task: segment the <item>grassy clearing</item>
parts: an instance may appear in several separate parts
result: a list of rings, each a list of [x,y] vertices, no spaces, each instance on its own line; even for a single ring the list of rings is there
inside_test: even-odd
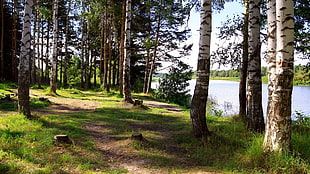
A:
[[[310,143],[310,131],[309,127],[296,124],[293,128],[293,143],[294,151],[293,155],[285,154],[264,154],[261,149],[263,136],[246,132],[244,126],[237,117],[225,117],[207,116],[208,127],[212,132],[212,136],[204,143],[193,138],[190,133],[191,129],[189,117],[189,111],[178,113],[167,113],[166,109],[156,108],[150,108],[146,110],[138,107],[134,108],[125,106],[121,101],[122,99],[116,92],[108,94],[94,91],[82,91],[75,89],[62,89],[58,91],[59,97],[73,98],[77,99],[102,101],[102,107],[92,111],[85,111],[63,114],[47,114],[36,115],[38,119],[28,120],[22,115],[8,113],[0,116],[0,173],[127,173],[126,169],[120,167],[116,168],[110,166],[111,161],[106,157],[105,152],[97,146],[96,138],[85,129],[85,125],[94,123],[101,128],[97,130],[96,135],[113,137],[117,143],[116,148],[125,149],[133,156],[148,161],[147,168],[160,170],[164,173],[182,173],[204,171],[210,171],[228,173],[308,173],[310,169],[310,151],[308,147]],[[57,147],[52,136],[56,134],[68,134],[74,143]],[[141,143],[127,141],[131,134],[137,132],[142,133],[147,142]],[[48,89],[32,91],[36,94],[44,95],[48,93]],[[33,99],[33,104],[37,107],[44,107],[44,104],[36,104],[37,100]],[[147,97],[140,94],[135,94],[136,98]],[[3,111],[3,107],[4,103],[0,103],[0,110]],[[6,87],[0,89],[6,91]],[[12,106],[11,110],[17,109]]]

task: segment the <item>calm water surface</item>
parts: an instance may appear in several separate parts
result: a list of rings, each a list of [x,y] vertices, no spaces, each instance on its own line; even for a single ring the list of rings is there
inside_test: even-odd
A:
[[[209,93],[209,98],[210,98],[217,103],[217,108],[223,110],[225,115],[231,115],[238,114],[239,110],[239,82],[220,80],[210,80]],[[293,91],[292,107],[292,111],[296,111],[296,110],[300,111],[309,116],[310,116],[310,87],[294,86]],[[267,105],[267,84],[263,84],[262,88],[263,88],[262,94],[263,96],[262,100],[263,104],[264,115],[266,115]],[[193,95],[196,79],[191,79],[189,88],[190,90],[190,94]],[[152,84],[152,88],[156,88],[156,83]]]
[[[209,97],[217,102],[219,108],[225,111],[225,115],[230,115],[237,114],[239,110],[239,82],[220,80],[210,80],[209,93]],[[293,91],[292,107],[292,111],[301,111],[307,115],[310,115],[310,87],[294,86]],[[267,84],[263,84],[262,87],[263,91],[262,92],[262,99],[263,105],[264,115],[266,114],[267,106],[267,99],[268,95],[267,88]],[[196,79],[190,80],[190,93],[193,94],[194,90],[195,83]]]

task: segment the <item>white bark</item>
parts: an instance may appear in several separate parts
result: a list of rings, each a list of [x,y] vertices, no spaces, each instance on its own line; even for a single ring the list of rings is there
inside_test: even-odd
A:
[[[24,9],[25,9],[23,21],[23,26],[21,42],[20,62],[19,63],[18,85],[18,107],[19,111],[28,117],[30,117],[31,116],[29,103],[29,98],[30,76],[30,61],[31,57],[30,52],[31,54],[31,18],[33,9],[33,0],[26,0],[25,3]]]
[[[58,40],[58,0],[54,0],[53,13],[53,45],[52,62],[51,74],[50,81],[50,93],[56,93],[57,85],[57,60],[58,52],[57,54],[58,46],[57,44]]]
[[[125,29],[125,36],[124,41],[125,39],[124,62],[124,68],[123,79],[124,87],[123,85],[124,93],[124,98],[125,102],[133,103],[132,102],[134,101],[132,101],[130,81],[130,66],[131,52],[130,47],[131,49],[131,22],[132,18],[131,11],[131,0],[126,0],[126,10]]]
[[[268,51],[269,76],[268,93],[268,105],[267,118],[266,133],[263,146],[265,151],[284,151],[291,150],[291,102],[293,85],[292,84],[293,80],[294,52],[294,17],[293,0],[270,0],[268,3]]]
[[[201,4],[200,19],[200,31],[199,50],[197,70],[197,78],[193,97],[192,100],[190,114],[194,137],[204,138],[209,135],[209,133],[206,122],[206,106],[208,95],[209,82],[210,68],[210,54],[211,32],[212,17],[211,6],[211,0],[202,0]]]
[[[247,96],[247,129],[257,132],[263,132],[265,127],[264,122],[262,104],[262,92],[261,69],[261,59],[260,55],[261,50],[260,31],[260,0],[249,0],[249,24],[248,28],[249,36],[249,47],[248,54],[249,52],[248,73]]]

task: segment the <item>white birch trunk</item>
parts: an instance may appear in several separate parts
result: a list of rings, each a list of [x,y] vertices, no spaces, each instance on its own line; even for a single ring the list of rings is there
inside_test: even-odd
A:
[[[124,66],[123,81],[124,97],[124,101],[129,103],[133,103],[131,94],[130,75],[130,66],[131,52],[130,47],[131,49],[131,22],[132,18],[131,13],[131,0],[126,0],[126,10],[125,29],[125,36],[124,41],[125,39],[124,62]]]
[[[58,52],[57,54],[58,46],[57,44],[58,40],[58,0],[54,0],[53,11],[53,46],[52,61],[52,65],[50,79],[50,93],[56,94],[57,84],[57,62]]]
[[[210,135],[207,127],[206,120],[206,106],[208,95],[209,82],[210,68],[210,54],[211,32],[212,17],[211,6],[211,0],[201,0],[200,23],[200,31],[199,50],[197,70],[197,78],[193,97],[192,99],[190,115],[193,131],[194,136],[198,138],[205,138]]]
[[[31,54],[30,56],[31,50],[31,18],[33,9],[33,0],[26,0],[25,3],[24,9],[25,9],[23,21],[23,26],[21,42],[20,62],[19,63],[18,84],[18,110],[29,118],[31,117],[31,115],[29,103],[29,98],[30,76],[30,64]]]
[[[268,102],[267,119],[266,132],[263,147],[265,151],[279,151],[279,152],[291,150],[291,104],[293,84],[292,86],[293,79],[294,55],[294,15],[293,0],[269,0],[267,5],[268,15],[268,67],[269,71],[268,94]]]
[[[261,52],[260,29],[260,0],[249,0],[249,24],[248,28],[249,36],[249,47],[248,54],[249,52],[248,73],[247,96],[247,129],[257,132],[263,132],[265,127],[263,115],[262,102],[262,92],[261,69],[261,55],[260,57]]]

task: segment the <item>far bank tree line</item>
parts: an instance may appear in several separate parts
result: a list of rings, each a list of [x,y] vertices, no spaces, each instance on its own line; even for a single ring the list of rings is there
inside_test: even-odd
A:
[[[298,66],[294,66],[294,84],[299,85],[310,85],[310,67],[307,65],[296,65]],[[240,76],[240,69],[230,69],[228,70],[211,70],[210,72],[210,76],[213,77],[235,77],[239,78]],[[261,75],[263,79],[265,78],[267,79],[268,72],[267,71],[267,67],[262,67],[261,70]]]
[[[29,106],[29,91],[30,83],[40,86],[43,81],[50,82],[50,93],[56,93],[57,87],[57,81],[64,86],[68,85],[68,72],[70,66],[76,66],[80,80],[81,88],[91,88],[91,79],[97,82],[95,73],[99,73],[100,83],[104,90],[109,92],[111,87],[116,87],[124,97],[125,102],[132,102],[131,92],[132,86],[140,81],[143,87],[143,92],[149,92],[151,81],[159,60],[168,60],[172,62],[177,62],[178,58],[187,55],[190,46],[180,44],[186,40],[188,30],[178,31],[179,27],[183,25],[191,8],[196,5],[196,0],[183,4],[182,1],[166,0],[154,1],[150,0],[140,1],[129,0],[117,1],[110,0],[100,1],[78,1],[68,0],[40,1],[27,0],[23,3],[18,1],[1,1],[2,26],[1,35],[1,77],[9,76],[13,79],[18,72],[18,84],[19,110],[27,116],[31,117]],[[292,0],[270,0],[266,3],[258,0],[244,1],[246,9],[242,30],[243,34],[241,64],[242,69],[240,85],[240,116],[244,119],[247,129],[261,133],[266,131],[264,147],[267,151],[281,151],[291,149],[290,145],[291,99],[294,59],[294,5]],[[191,119],[194,137],[205,139],[211,135],[206,122],[206,105],[208,94],[210,71],[210,57],[212,8],[223,6],[216,1],[202,0],[200,4],[201,21],[197,75],[197,80],[191,107]],[[268,46],[268,56],[269,97],[266,130],[263,115],[261,103],[261,62],[260,51],[261,41],[260,37],[261,19],[261,5],[267,5],[268,22],[268,32],[267,36]],[[4,43],[4,36],[5,26],[4,13],[10,17],[20,19],[21,23],[16,22],[15,30],[16,38],[20,37],[20,47],[12,51],[5,52]],[[17,58],[19,65],[19,69],[12,65]],[[10,43],[11,47],[19,41],[12,39]],[[174,50],[179,50],[179,54],[172,54]],[[11,71],[5,71],[5,67],[11,67]],[[76,59],[77,65],[71,62]],[[20,7],[25,10],[19,12]],[[72,59],[75,54],[78,58]],[[7,62],[10,66],[4,66]],[[8,76],[5,72],[11,72]],[[7,13],[8,9],[13,11]]]

